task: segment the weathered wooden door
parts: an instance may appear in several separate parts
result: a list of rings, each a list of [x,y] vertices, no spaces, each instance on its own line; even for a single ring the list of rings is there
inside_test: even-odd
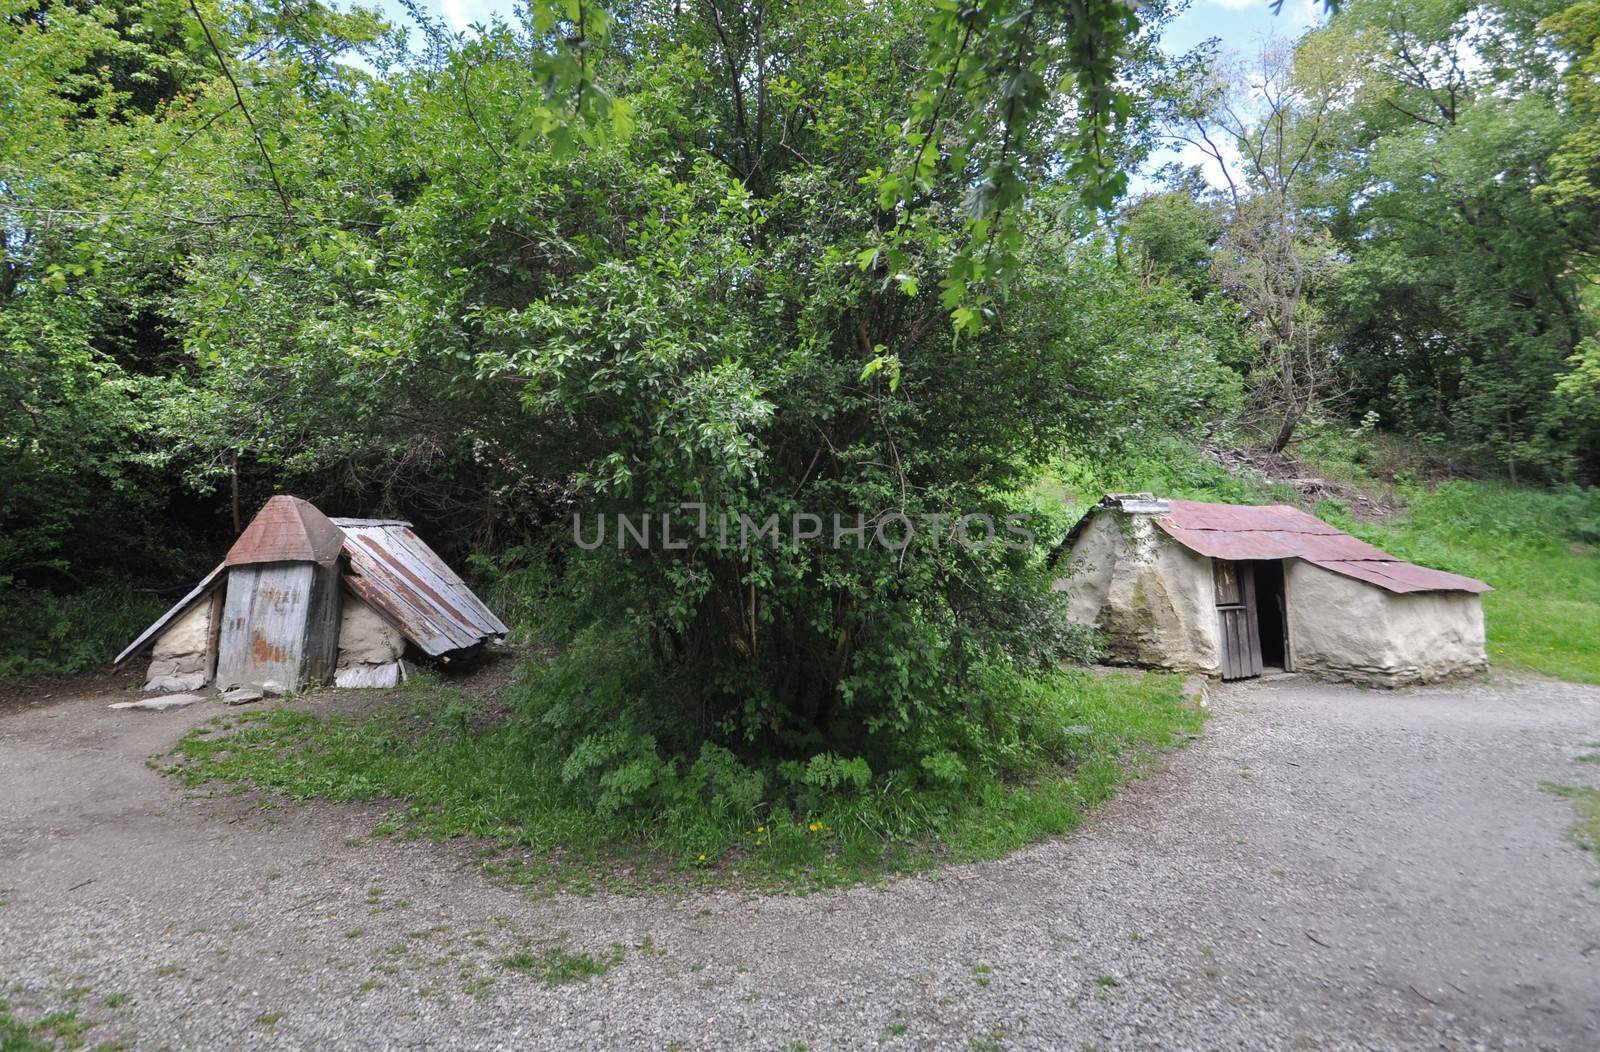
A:
[[[1229,680],[1259,676],[1263,669],[1253,572],[1251,566],[1214,558],[1213,567],[1217,609],[1220,623],[1222,679]]]

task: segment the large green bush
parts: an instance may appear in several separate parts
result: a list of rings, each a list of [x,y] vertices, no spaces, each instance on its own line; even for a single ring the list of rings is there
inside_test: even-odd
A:
[[[103,670],[118,652],[163,611],[161,601],[135,592],[126,584],[92,586],[64,596],[37,589],[13,588],[0,591],[0,679],[57,675]]]

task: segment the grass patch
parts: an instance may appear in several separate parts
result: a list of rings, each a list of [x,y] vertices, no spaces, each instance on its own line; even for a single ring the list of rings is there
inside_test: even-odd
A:
[[[520,951],[502,960],[501,965],[507,970],[529,974],[548,985],[559,985],[583,981],[604,975],[623,960],[624,950],[620,944],[613,944],[605,953],[599,956],[583,952],[574,952],[561,945],[547,947],[538,951]]]
[[[1540,782],[1541,789],[1572,801],[1575,814],[1575,821],[1568,834],[1573,843],[1585,851],[1600,853],[1600,789],[1583,786],[1572,786],[1549,782]]]
[[[1015,738],[1051,761],[1026,767],[1026,777],[952,767],[946,783],[919,785],[901,771],[840,787],[802,810],[772,794],[772,784],[722,753],[689,769],[672,804],[606,810],[571,776],[571,765],[550,754],[537,718],[518,714],[513,689],[512,712],[493,721],[445,717],[465,701],[456,692],[421,678],[389,710],[359,718],[283,709],[229,715],[182,738],[168,772],[188,786],[251,787],[297,800],[397,799],[403,808],[386,832],[486,838],[505,852],[482,861],[485,870],[524,884],[582,889],[597,878],[624,892],[666,884],[738,882],[794,890],[844,885],[944,863],[992,858],[1077,827],[1086,813],[1200,727],[1205,714],[1183,706],[1177,677],[1073,671],[1023,682],[1007,711],[1030,725]]]
[[[80,1019],[74,1011],[60,1011],[52,1013],[32,1023],[25,1023],[14,1015],[8,1003],[0,1000],[0,1052],[52,1052],[56,1048],[75,1049],[83,1047],[85,1033],[96,1024]]]

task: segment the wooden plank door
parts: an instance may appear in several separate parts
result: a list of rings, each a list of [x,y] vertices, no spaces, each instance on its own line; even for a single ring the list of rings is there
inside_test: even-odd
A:
[[[1249,565],[1214,558],[1213,567],[1217,609],[1220,623],[1222,679],[1229,680],[1259,676],[1263,669],[1253,572]]]

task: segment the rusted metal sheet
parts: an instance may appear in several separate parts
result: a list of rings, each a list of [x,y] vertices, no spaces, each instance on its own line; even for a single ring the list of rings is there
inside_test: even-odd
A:
[[[329,678],[337,660],[340,581],[428,655],[437,657],[507,635],[508,629],[403,520],[328,518],[305,500],[286,495],[271,498],[245,530],[222,563],[117,657],[118,665],[143,649],[204,596],[227,586],[224,608],[214,620],[221,634],[213,643],[219,685],[276,683],[284,690]]]
[[[1260,531],[1320,535],[1342,535],[1342,531],[1297,508],[1284,505],[1231,505],[1206,503],[1183,500],[1171,500],[1169,513],[1161,520],[1182,529],[1234,532],[1253,532]]]
[[[1300,559],[1396,593],[1439,590],[1453,590],[1479,593],[1493,590],[1489,585],[1475,579],[1407,563],[1298,509],[1284,505],[1262,506],[1224,505],[1172,499],[1167,513],[1155,516],[1156,525],[1181,544],[1202,556],[1230,561]]]
[[[232,567],[224,607],[215,681],[220,690],[245,685],[290,693],[308,684],[321,684],[331,676],[337,657],[339,622],[338,568],[306,560]]]
[[[1218,530],[1184,529],[1169,525],[1158,517],[1157,525],[1189,549],[1208,557],[1235,560],[1281,559],[1294,557],[1333,560],[1394,560],[1393,556],[1354,537],[1336,531],[1328,534],[1297,533],[1275,530],[1233,532]]]
[[[437,656],[507,634],[508,628],[475,596],[458,575],[418,538],[406,521],[338,518],[330,520],[344,535],[349,567],[344,583],[430,656]]]
[[[1357,561],[1328,560],[1317,558],[1306,558],[1310,562],[1325,569],[1374,584],[1396,593],[1451,590],[1481,593],[1494,590],[1488,584],[1468,577],[1396,560],[1382,561],[1369,560]]]
[[[287,495],[278,495],[271,498],[251,521],[224,558],[224,564],[230,566],[282,562],[309,562],[331,566],[338,560],[345,539],[338,528],[312,504],[299,498]]]
[[[119,666],[157,637],[176,619],[204,596],[220,585],[220,578],[227,566],[221,563],[209,573],[193,589],[146,629],[114,659],[113,667]]]

